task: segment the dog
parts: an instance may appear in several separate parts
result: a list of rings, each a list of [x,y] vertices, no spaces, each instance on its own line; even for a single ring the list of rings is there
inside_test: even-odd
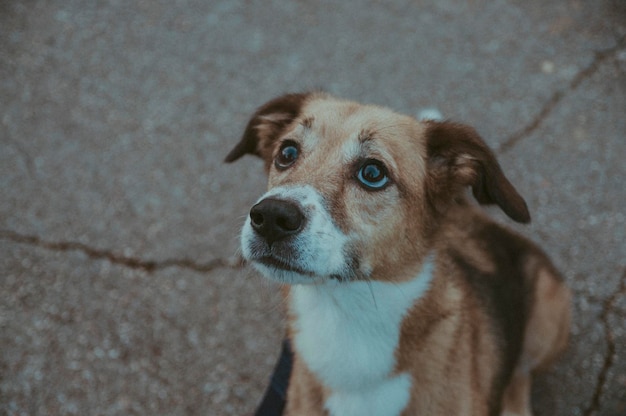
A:
[[[566,346],[570,321],[570,291],[548,257],[532,242],[490,219],[478,205],[495,204],[516,223],[531,221],[526,203],[503,173],[493,153],[473,128],[449,121],[420,120],[380,107],[343,100],[322,92],[281,95],[258,108],[246,126],[243,137],[225,159],[230,163],[249,153],[262,158],[269,183],[268,190],[251,209],[241,232],[242,257],[264,276],[283,285],[288,312],[288,333],[295,353],[285,412],[289,415],[531,415],[530,390],[532,374],[550,364]]]

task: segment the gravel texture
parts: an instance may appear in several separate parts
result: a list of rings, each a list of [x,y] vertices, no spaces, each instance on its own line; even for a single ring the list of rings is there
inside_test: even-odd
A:
[[[626,414],[626,92],[626,4],[619,0],[577,1],[502,0],[385,2],[371,1],[127,1],[29,0],[0,2],[0,415],[250,415],[266,386],[284,331],[283,309],[277,289],[237,262],[238,232],[249,207],[265,187],[260,161],[247,158],[231,166],[221,163],[257,106],[281,93],[321,88],[343,97],[387,106],[414,115],[425,109],[474,125],[497,151],[505,171],[530,204],[533,224],[519,229],[540,243],[552,257],[575,292],[571,347],[553,369],[537,378],[533,393],[536,416],[614,416]]]

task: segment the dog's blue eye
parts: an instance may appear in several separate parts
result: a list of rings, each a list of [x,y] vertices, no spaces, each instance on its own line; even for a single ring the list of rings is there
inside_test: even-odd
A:
[[[388,184],[389,180],[386,167],[379,161],[375,160],[367,160],[360,168],[357,174],[357,178],[367,189],[376,190],[384,188]]]
[[[298,147],[296,143],[292,141],[285,141],[282,145],[275,159],[275,166],[279,169],[285,169],[292,165],[295,162],[299,155],[299,151]]]

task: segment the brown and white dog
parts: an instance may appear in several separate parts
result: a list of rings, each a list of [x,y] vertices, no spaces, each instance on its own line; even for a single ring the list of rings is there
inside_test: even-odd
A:
[[[250,120],[240,143],[226,156],[229,163],[250,152],[263,158],[269,178],[269,189],[252,208],[241,235],[242,255],[263,275],[285,285],[291,339],[296,353],[287,396],[287,415],[531,415],[530,396],[531,373],[545,366],[564,348],[568,337],[570,292],[548,258],[534,244],[489,219],[465,197],[468,186],[480,204],[496,204],[514,221],[525,223],[530,219],[525,202],[504,175],[492,152],[472,128],[451,122],[421,121],[378,107],[340,100],[323,93],[282,95],[260,107]]]

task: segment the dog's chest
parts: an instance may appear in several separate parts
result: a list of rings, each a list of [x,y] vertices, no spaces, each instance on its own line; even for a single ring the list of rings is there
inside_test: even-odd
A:
[[[428,289],[432,274],[432,262],[427,262],[418,276],[410,281],[401,283],[366,282],[338,283],[333,282],[315,286],[299,285],[292,288],[290,305],[293,316],[294,344],[296,351],[314,374],[333,392],[326,404],[331,414],[399,414],[408,402],[411,383],[409,374],[394,374],[395,362],[395,352],[398,346],[402,322],[409,310]]]

